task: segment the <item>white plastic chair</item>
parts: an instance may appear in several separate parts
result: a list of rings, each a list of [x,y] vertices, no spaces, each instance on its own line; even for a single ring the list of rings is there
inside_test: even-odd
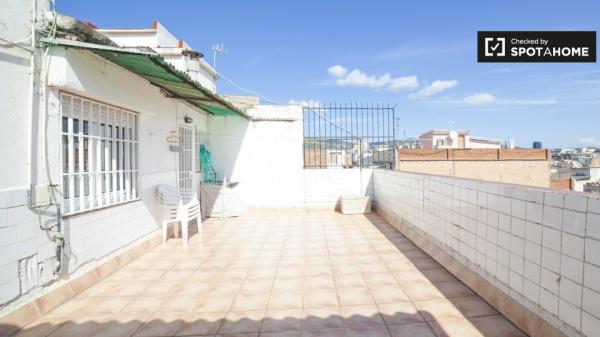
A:
[[[181,202],[179,210],[179,218],[181,222],[182,226],[182,237],[184,246],[188,246],[189,237],[188,233],[189,227],[189,223],[195,219],[197,224],[198,235],[202,235],[201,220],[201,215],[200,204],[197,197],[196,193],[194,193],[192,189],[181,189],[180,192],[181,198]]]
[[[195,194],[190,189],[180,190],[174,186],[166,185],[158,185],[157,190],[158,198],[163,210],[163,219],[162,223],[163,239],[163,243],[167,242],[168,223],[174,223],[174,236],[178,237],[178,224],[181,223],[182,229],[182,239],[184,247],[188,245],[189,237],[188,230],[189,222],[196,219],[198,228],[198,234],[201,235],[201,218],[200,205]]]

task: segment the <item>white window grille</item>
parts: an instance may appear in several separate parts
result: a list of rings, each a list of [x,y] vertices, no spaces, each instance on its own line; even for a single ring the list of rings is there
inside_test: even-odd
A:
[[[61,93],[62,133],[62,172],[63,208],[65,214],[72,214],[119,204],[139,198],[138,190],[139,168],[139,153],[138,114],[121,108],[66,93]]]

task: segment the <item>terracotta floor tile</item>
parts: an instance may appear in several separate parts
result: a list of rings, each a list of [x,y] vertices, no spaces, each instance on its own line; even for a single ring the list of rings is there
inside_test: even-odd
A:
[[[428,322],[429,325],[438,337],[486,337],[483,333],[466,318],[450,318],[437,321]]]
[[[224,312],[228,311],[231,307],[233,303],[233,298],[228,298],[221,296],[208,296],[206,297],[200,298],[197,302],[195,306],[194,311],[203,312]]]
[[[375,304],[375,302],[368,287],[364,286],[365,287],[358,287],[338,288],[338,294],[340,301],[340,305],[345,306],[351,306],[364,305]]]
[[[269,299],[269,295],[262,293],[251,294],[245,293],[240,293],[236,298],[233,305],[231,309],[233,311],[263,310],[265,310]]]
[[[435,285],[442,294],[447,298],[459,297],[464,296],[471,296],[476,294],[471,290],[460,281],[456,281],[454,282],[446,282],[436,283]]]
[[[306,330],[302,331],[302,337],[345,337],[345,330],[342,328],[337,328],[333,329],[313,330]]]
[[[219,330],[219,334],[247,333],[255,332],[259,332],[261,327],[262,322],[264,315],[264,311],[244,311],[240,312],[229,312],[226,316]]]
[[[152,314],[158,310],[161,304],[166,299],[158,297],[136,297],[125,306],[121,311],[126,314],[129,313],[141,313]]]
[[[308,292],[323,290],[328,289],[335,289],[336,285],[333,277],[328,275],[323,275],[325,276],[307,277],[304,280],[304,290]]]
[[[526,335],[520,330],[508,321],[503,316],[499,315],[492,316],[480,317],[471,318],[470,321],[484,336],[489,337],[525,337]]]
[[[300,331],[302,327],[302,320],[303,316],[302,309],[290,309],[286,310],[275,310],[267,311],[264,318],[262,323],[261,332],[282,331]]]
[[[451,302],[446,299],[437,299],[435,300],[418,301],[414,302],[415,307],[419,310],[420,314],[428,321],[445,319],[452,318],[464,318],[463,313]]]
[[[305,308],[333,307],[338,306],[339,302],[337,292],[333,289],[321,289],[321,290],[309,292],[303,294],[303,303]]]
[[[342,307],[341,311],[343,320],[344,327],[370,327],[384,325],[383,319],[377,306],[373,305],[365,305],[367,306],[362,306]]]
[[[458,282],[458,281],[450,272],[445,269],[441,268],[442,269],[436,269],[424,270],[423,269],[422,274],[428,278],[430,282],[434,283],[445,282]]]
[[[389,327],[393,337],[437,337],[427,323],[409,323],[411,324],[391,325]]]
[[[425,283],[401,283],[402,288],[412,301],[417,301],[437,299],[444,299],[445,297],[443,293],[434,285]]]
[[[71,319],[63,324],[57,329],[48,336],[51,337],[78,337],[90,335],[94,334],[97,330],[101,328],[101,324],[90,317],[87,317],[82,319]]]
[[[63,319],[50,317],[43,317],[29,324],[12,336],[13,337],[44,337],[49,335],[53,332],[59,329],[65,322]]]
[[[482,299],[478,296],[466,296],[464,297],[458,297],[449,299],[458,310],[462,313],[464,317],[471,317],[491,315],[497,315],[498,313],[495,309]]]
[[[101,324],[100,328],[91,334],[87,334],[86,336],[93,337],[129,337],[138,329],[144,324],[144,320],[134,316],[119,315],[119,316]]]
[[[295,331],[291,330],[293,331],[276,331],[262,332],[258,335],[261,337],[301,337],[303,332],[299,331]]]
[[[285,309],[299,309],[303,308],[303,296],[301,292],[297,291],[291,291],[287,292],[274,292],[270,294],[268,305],[268,309],[272,310]]]
[[[409,301],[409,297],[400,286],[396,285],[390,285],[386,286],[379,286],[371,287],[371,293],[377,304],[386,303],[393,303]]]
[[[380,304],[379,309],[385,322],[389,325],[396,324],[401,324],[419,322],[425,321],[417,309],[412,303],[408,302],[403,302],[401,303],[396,303]]]
[[[198,299],[192,296],[172,296],[164,299],[164,300],[159,306],[158,311],[165,312],[190,312],[194,310],[196,306]]]
[[[172,336],[175,334],[179,327],[183,322],[183,315],[172,315],[161,313],[155,314],[149,319],[137,330],[133,336],[138,337]]]
[[[176,336],[186,336],[209,335],[216,334],[220,327],[226,315],[223,311],[222,313],[190,313],[185,316],[185,321],[179,327],[176,333]]]
[[[391,336],[389,332],[386,327],[355,327],[351,328],[346,328],[345,333],[347,337],[389,337]]]
[[[311,331],[316,330],[325,330],[341,328],[343,327],[343,321],[340,309],[337,307],[333,308],[308,308],[303,310],[303,330]]]

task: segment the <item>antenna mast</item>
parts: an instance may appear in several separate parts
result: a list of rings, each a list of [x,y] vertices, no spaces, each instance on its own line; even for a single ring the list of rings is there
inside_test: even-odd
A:
[[[217,44],[212,46],[213,56],[213,68],[216,72],[216,58],[217,54],[225,53],[228,51],[224,49],[224,47],[223,43]]]

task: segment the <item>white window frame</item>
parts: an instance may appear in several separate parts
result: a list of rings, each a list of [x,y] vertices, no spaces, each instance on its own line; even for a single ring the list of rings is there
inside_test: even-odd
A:
[[[71,215],[81,213],[139,200],[139,114],[104,102],[60,91],[61,126],[61,180],[63,196],[63,215]]]

